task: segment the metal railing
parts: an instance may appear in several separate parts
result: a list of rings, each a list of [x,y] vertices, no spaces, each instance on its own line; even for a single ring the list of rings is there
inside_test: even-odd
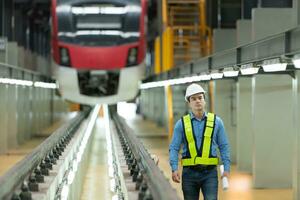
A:
[[[222,70],[227,67],[231,67],[234,66],[239,67],[243,65],[251,63],[255,64],[260,65],[262,61],[275,58],[283,58],[287,60],[291,64],[289,60],[295,55],[300,55],[300,45],[299,41],[300,33],[300,26],[291,29],[283,32],[272,35],[262,39],[229,49],[217,52],[206,57],[201,58],[192,60],[181,65],[173,68],[170,70],[157,75],[152,75],[148,77],[143,81],[144,83],[149,82],[158,81],[189,76],[192,75],[198,75],[201,73],[208,73],[213,70]],[[283,74],[290,73],[287,71],[292,71],[296,69],[288,67],[286,71],[278,72]]]
[[[37,81],[54,82],[54,81],[49,75],[49,77],[42,74],[38,72],[16,66],[11,65],[6,63],[1,63],[0,61],[0,78],[13,78],[23,80]]]

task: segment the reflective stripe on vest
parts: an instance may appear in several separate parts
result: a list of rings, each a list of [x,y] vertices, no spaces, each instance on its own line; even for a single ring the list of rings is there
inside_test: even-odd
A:
[[[217,165],[218,163],[218,158],[213,158],[209,157],[212,139],[212,135],[214,128],[215,115],[212,113],[208,113],[207,116],[205,131],[203,135],[204,135],[203,145],[199,148],[202,148],[202,156],[198,155],[197,150],[195,139],[193,135],[192,123],[191,121],[190,114],[186,115],[182,118],[184,126],[184,130],[188,145],[188,149],[190,153],[191,158],[183,158],[182,161],[182,165],[185,166],[191,166],[200,164],[205,165]]]

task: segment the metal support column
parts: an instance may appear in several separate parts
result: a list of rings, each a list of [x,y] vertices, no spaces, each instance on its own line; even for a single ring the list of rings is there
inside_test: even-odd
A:
[[[300,146],[299,148],[300,140],[300,126],[298,122],[299,122],[300,112],[300,84],[299,80],[300,76],[300,72],[296,70],[296,76],[293,80],[293,107],[296,109],[293,109],[293,130],[295,130],[295,134],[293,140],[293,147],[294,145],[293,151],[294,149],[293,156],[293,184],[293,200],[300,200]]]
[[[158,26],[159,36],[159,40],[160,46],[159,44],[160,51],[159,49],[160,55],[160,61],[159,59],[160,65],[160,72],[162,72],[163,66],[162,67],[163,63],[163,56],[162,51],[163,51],[162,47],[163,43],[162,37],[163,31],[162,12],[163,8],[162,10],[162,5],[163,1],[161,0],[160,0],[157,2],[158,18]]]

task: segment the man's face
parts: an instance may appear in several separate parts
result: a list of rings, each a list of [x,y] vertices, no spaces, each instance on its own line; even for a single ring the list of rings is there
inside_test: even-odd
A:
[[[204,111],[205,105],[206,105],[205,98],[203,93],[197,93],[199,94],[195,94],[189,97],[189,105],[192,110],[193,111],[197,112],[202,111]]]

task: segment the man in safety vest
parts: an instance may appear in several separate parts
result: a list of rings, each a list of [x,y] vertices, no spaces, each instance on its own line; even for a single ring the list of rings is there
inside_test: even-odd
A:
[[[192,112],[182,117],[176,124],[174,130],[172,141],[169,148],[170,159],[170,163],[172,170],[172,180],[175,182],[180,183],[180,175],[178,171],[178,154],[181,146],[183,143],[182,160],[183,169],[182,174],[182,188],[185,200],[198,200],[200,192],[201,189],[205,200],[216,200],[218,196],[218,181],[217,166],[219,162],[217,155],[217,148],[219,150],[224,167],[224,171],[223,176],[229,177],[230,165],[230,149],[224,126],[221,118],[212,113],[205,112],[205,91],[199,84],[192,84],[187,87],[186,91],[185,100],[187,101]]]

